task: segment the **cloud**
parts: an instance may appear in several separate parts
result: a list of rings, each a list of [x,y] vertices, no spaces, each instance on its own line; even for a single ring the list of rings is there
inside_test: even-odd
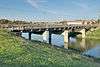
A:
[[[40,4],[47,3],[49,1],[45,0],[27,0],[27,4],[28,2],[32,7],[37,9],[42,12],[53,14],[57,14],[57,12],[47,9],[43,8],[45,7]]]
[[[38,4],[37,4],[36,0],[27,0],[27,1],[32,7],[37,8],[38,8]]]
[[[53,10],[55,11],[51,10],[42,8],[41,11],[44,12],[52,14],[58,14],[57,11]]]
[[[68,16],[72,15],[72,14],[68,12],[67,14],[65,10],[59,10],[50,8],[46,6],[44,6],[42,5],[49,2],[46,0],[27,0],[27,3],[31,5],[31,6],[39,11],[42,11],[40,12],[50,14],[54,15],[63,16],[67,16],[68,14]]]
[[[74,1],[72,2],[74,6],[78,7],[77,12],[79,13],[76,13],[80,15],[81,16],[85,16],[83,17],[87,16],[90,17],[88,16],[93,16],[91,17],[98,15],[99,13],[98,11],[97,13],[98,7],[95,7],[95,4],[94,6],[92,2],[90,3],[89,4],[89,0],[88,1],[84,1],[80,0],[82,1]]]
[[[74,1],[72,3],[78,7],[80,8],[80,10],[86,11],[90,10],[90,9],[89,5],[83,2],[84,1],[80,2]]]
[[[27,0],[27,2],[31,5],[33,6],[31,7],[38,8],[39,8],[40,4],[40,3],[44,3],[48,1],[42,0]]]

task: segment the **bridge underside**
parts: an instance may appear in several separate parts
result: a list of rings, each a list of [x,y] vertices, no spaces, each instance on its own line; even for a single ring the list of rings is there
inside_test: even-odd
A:
[[[90,26],[90,27],[85,27],[85,26],[82,26],[82,27],[81,26],[72,26],[72,27],[71,26],[68,26],[68,27],[60,27],[60,28],[39,28],[39,29],[29,29],[29,28],[23,29],[21,30],[21,29],[13,29],[12,32],[19,32],[20,35],[21,35],[21,33],[29,33],[29,40],[31,40],[31,36],[33,32],[34,34],[39,34],[43,36],[43,39],[46,42],[48,41],[49,44],[51,44],[51,36],[52,34],[60,34],[64,36],[64,46],[65,46],[65,48],[67,48],[68,49],[68,39],[69,39],[69,37],[76,37],[78,34],[82,34],[82,38],[85,38],[85,34],[87,31],[90,30],[91,28],[95,28],[95,27],[92,27]],[[49,41],[48,40],[49,40]]]
[[[42,35],[43,37],[43,41],[48,43],[51,44],[51,40],[52,36],[50,35],[55,34],[59,34],[60,36],[60,34],[64,36],[64,46],[67,50],[68,48],[68,41],[69,37],[75,37],[79,34],[82,34],[82,38],[86,37],[85,36],[85,29],[81,29],[83,30],[81,31],[67,30],[63,30],[59,29],[55,30],[45,29],[41,30],[22,30],[24,31],[18,30],[13,30],[12,32],[19,32],[19,36],[20,35],[22,34],[20,33],[29,33],[29,40],[31,40],[31,37],[32,33]],[[18,34],[18,33],[17,33],[17,34]]]
[[[43,34],[43,32],[45,32],[47,30],[51,32],[53,34],[60,34],[66,30],[68,30],[70,32],[78,32],[83,29],[85,29],[85,31],[87,31],[91,29],[91,27],[86,28],[84,27],[85,28],[81,27],[82,28],[78,27],[77,28],[75,27],[71,27],[73,28],[69,27],[69,28],[67,27],[65,28],[47,28],[35,29],[22,29],[24,30],[17,29],[19,30],[15,29],[11,31],[14,32],[21,32],[26,33],[27,32],[31,32],[35,34]]]

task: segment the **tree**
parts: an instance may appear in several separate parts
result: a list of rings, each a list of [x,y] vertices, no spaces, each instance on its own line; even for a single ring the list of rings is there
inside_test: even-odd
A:
[[[10,20],[5,19],[1,19],[0,22],[2,24],[6,24],[10,22]]]
[[[98,25],[100,23],[100,19],[98,19],[97,21]]]

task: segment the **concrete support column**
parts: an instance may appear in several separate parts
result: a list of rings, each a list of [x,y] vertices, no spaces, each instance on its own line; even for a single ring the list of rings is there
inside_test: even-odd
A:
[[[23,31],[20,31],[19,34],[19,36],[22,36]]]
[[[64,48],[68,49],[68,30],[66,30],[62,33],[64,36]]]
[[[31,38],[32,32],[29,32],[29,40],[31,40]]]
[[[42,37],[43,35],[43,41],[47,43],[51,44],[51,32],[48,30],[47,30],[43,33]]]
[[[23,30],[22,32],[21,30],[20,35],[22,37]]]
[[[83,29],[81,30],[82,36],[82,38],[85,38],[86,32],[85,34],[85,29]]]
[[[51,39],[52,35],[50,31],[49,32],[49,44],[51,44]]]

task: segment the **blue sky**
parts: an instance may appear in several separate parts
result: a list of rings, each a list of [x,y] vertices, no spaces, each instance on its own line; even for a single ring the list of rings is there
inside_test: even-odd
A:
[[[97,18],[100,14],[100,0],[0,0],[0,18],[14,19],[25,20],[37,20],[35,21],[39,20],[42,21],[40,20],[44,20],[48,21],[47,20],[51,21],[60,20],[75,19],[86,19]]]

